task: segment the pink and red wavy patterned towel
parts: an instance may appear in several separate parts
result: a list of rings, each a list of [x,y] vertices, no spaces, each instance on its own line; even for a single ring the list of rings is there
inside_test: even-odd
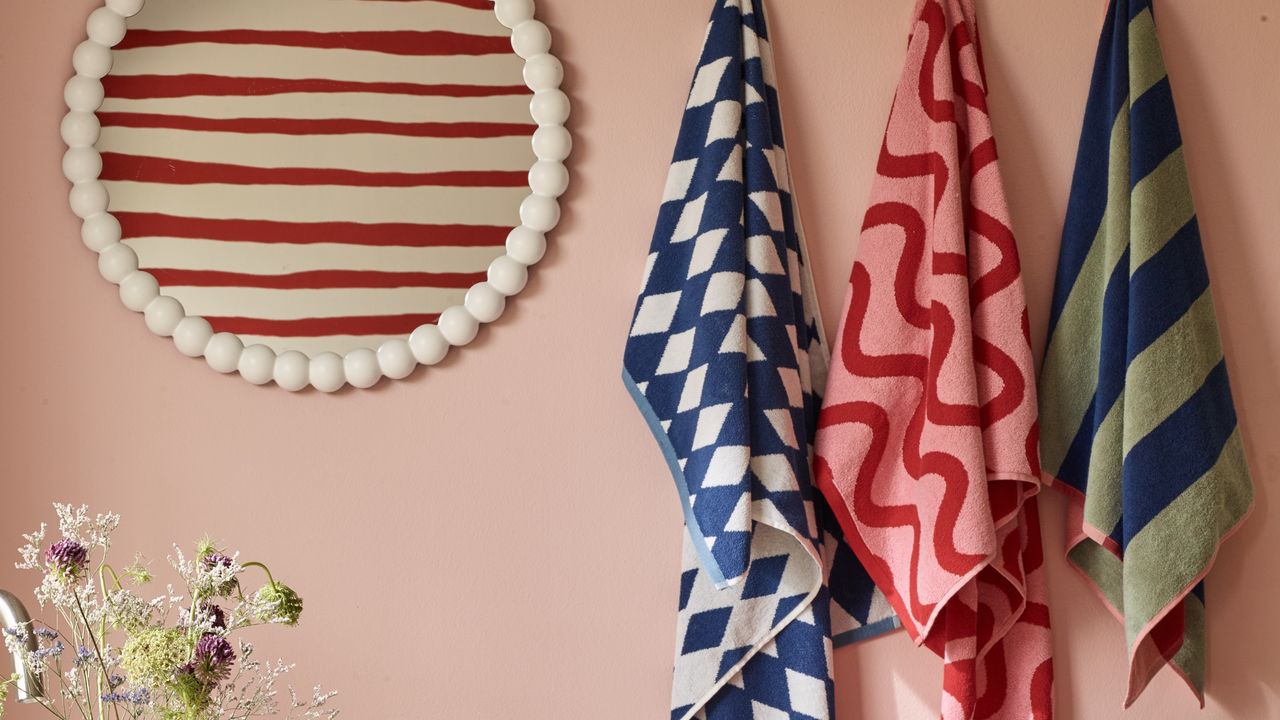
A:
[[[863,564],[891,601],[912,638],[945,658],[943,717],[1047,720],[1052,714],[1052,661],[1036,495],[1041,488],[1034,372],[1019,261],[997,161],[972,0],[920,0],[906,64],[888,124],[836,347],[817,439],[816,477]]]

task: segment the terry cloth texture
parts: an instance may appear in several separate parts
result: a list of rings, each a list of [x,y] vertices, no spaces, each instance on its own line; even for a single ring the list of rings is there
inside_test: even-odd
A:
[[[912,638],[945,658],[942,716],[948,719],[988,718],[1038,720],[1051,717],[1053,674],[1036,496],[1040,488],[1034,373],[1018,253],[1010,227],[990,119],[974,9],[968,0],[923,0],[918,4],[905,67],[890,115],[852,277],[817,437],[816,480],[838,515],[859,558],[889,598]]]
[[[1252,490],[1230,392],[1173,101],[1149,0],[1114,0],[1107,15],[1096,61],[1066,221],[1051,316],[1047,354],[1040,381],[1045,475],[1071,498],[1067,555],[1125,626],[1130,668],[1126,706],[1132,702],[1166,663],[1183,676],[1203,704],[1205,611],[1203,581],[1223,540],[1238,528],[1252,506]]]
[[[827,365],[783,141],[770,44],[761,0],[717,0],[685,112],[626,348],[624,378],[667,459],[683,503],[686,529],[678,615],[672,718],[829,720],[833,715],[832,646],[895,629],[894,613],[840,537],[838,525],[811,482],[812,442]]]

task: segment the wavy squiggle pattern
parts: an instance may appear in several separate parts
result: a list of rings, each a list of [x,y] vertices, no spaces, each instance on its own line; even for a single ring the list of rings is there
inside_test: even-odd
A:
[[[880,156],[817,437],[816,482],[833,507],[857,555],[897,611],[912,638],[945,658],[942,717],[1046,720],[1052,716],[1052,661],[1036,495],[1040,488],[1036,396],[1019,259],[1000,178],[973,7],[969,0],[922,0]]]

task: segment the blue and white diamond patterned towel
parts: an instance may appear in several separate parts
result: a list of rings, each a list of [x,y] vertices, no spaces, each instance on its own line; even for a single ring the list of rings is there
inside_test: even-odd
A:
[[[829,720],[833,716],[832,637],[841,645],[899,627],[888,605],[844,543],[837,524],[811,483],[811,447],[827,365],[782,136],[772,57],[761,0],[718,0],[688,101],[625,354],[624,379],[667,458],[684,507],[686,527],[671,718],[719,720]]]

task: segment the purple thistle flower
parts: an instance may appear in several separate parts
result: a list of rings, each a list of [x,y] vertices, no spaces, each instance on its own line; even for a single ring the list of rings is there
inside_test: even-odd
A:
[[[202,606],[203,614],[211,620],[212,627],[217,630],[225,630],[227,627],[227,618],[226,613],[220,606],[213,604],[207,603]]]
[[[193,661],[180,668],[180,672],[190,673],[206,686],[213,686],[229,677],[236,655],[231,643],[223,636],[210,633],[204,635],[197,643]]]
[[[200,602],[200,609],[194,614],[191,612],[184,612],[183,617],[183,623],[187,625],[194,625],[201,620],[208,620],[212,629],[219,630],[223,630],[227,629],[227,611],[224,610],[210,602]]]
[[[64,539],[55,543],[46,551],[45,560],[49,567],[66,576],[76,577],[83,571],[88,558],[88,550],[76,540]]]
[[[212,552],[202,558],[202,562],[207,569],[213,569],[220,566],[225,567],[229,567],[234,563],[231,557],[219,552]]]
[[[230,643],[225,637],[213,634],[205,634],[196,645],[195,656],[197,662],[205,662],[212,666],[228,665],[234,662],[236,658],[235,652]]]
[[[221,568],[231,568],[234,564],[234,560],[230,557],[220,552],[215,551],[203,556],[201,561],[206,570],[210,571]],[[215,592],[220,595],[228,595],[235,591],[238,585],[238,580],[232,577],[215,588]]]

